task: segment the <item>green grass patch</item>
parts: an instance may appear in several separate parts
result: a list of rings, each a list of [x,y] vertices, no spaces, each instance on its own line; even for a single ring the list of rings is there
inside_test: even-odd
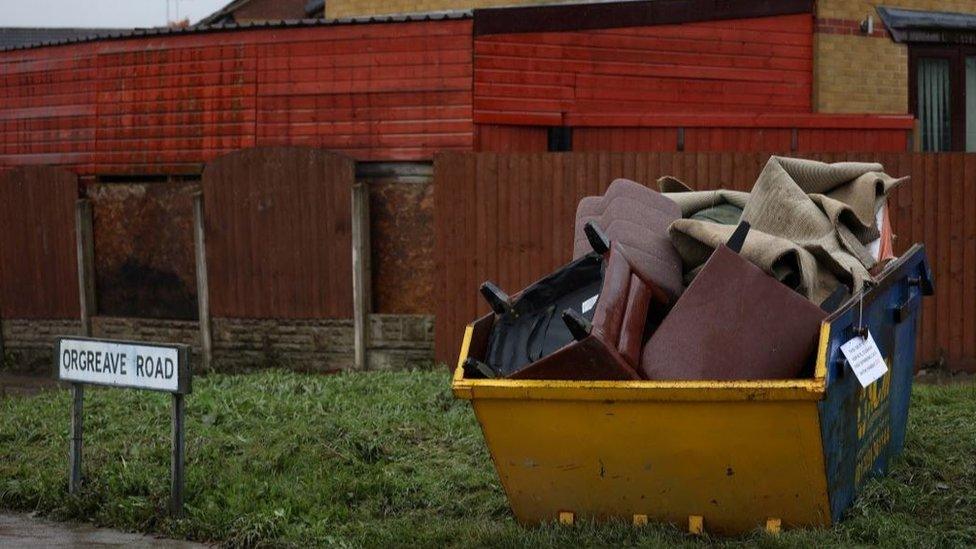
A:
[[[453,399],[445,372],[345,374],[325,377],[267,370],[253,375],[212,375],[195,380],[194,393],[187,398],[187,515],[178,521],[166,515],[169,492],[169,395],[126,390],[88,389],[85,406],[85,487],[78,497],[67,494],[67,465],[69,392],[61,390],[0,400],[0,508],[40,512],[58,519],[89,520],[100,525],[236,546],[500,546],[504,547],[696,545],[702,543],[796,547],[829,545],[947,546],[976,545],[976,387],[969,385],[915,387],[905,452],[888,478],[871,482],[842,525],[828,530],[792,530],[775,539],[758,534],[733,540],[696,540],[667,525],[635,529],[627,524],[519,527],[510,512],[469,403]]]

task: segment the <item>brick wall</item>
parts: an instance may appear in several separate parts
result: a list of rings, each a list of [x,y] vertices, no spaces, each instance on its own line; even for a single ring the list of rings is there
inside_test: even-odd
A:
[[[558,3],[552,0],[326,0],[325,18],[353,17],[402,13],[412,13],[451,10],[464,10],[493,7],[547,4]],[[606,0],[581,0],[573,3],[594,3]]]
[[[75,335],[81,332],[81,321],[73,320],[8,319],[1,319],[0,324],[0,338],[5,356],[0,358],[4,359],[17,370],[27,370],[40,371],[52,368],[52,345],[55,337],[65,335]]]
[[[863,19],[869,14],[875,16],[875,21],[879,20],[875,10],[876,6],[898,7],[911,9],[966,13],[976,11],[976,3],[970,0],[822,0],[817,0],[817,16],[822,18]]]
[[[223,372],[257,367],[283,366],[299,370],[323,372],[352,368],[353,328],[351,320],[297,320],[213,318],[212,323],[214,367]],[[371,369],[401,369],[428,364],[433,358],[433,317],[429,315],[391,315],[375,314],[370,316],[369,349],[368,359]],[[19,369],[41,371],[50,367],[52,345],[56,336],[80,334],[80,322],[71,320],[34,320],[4,319],[0,322],[6,358]],[[106,317],[96,317],[91,320],[94,337],[186,344],[191,346],[193,364],[199,364],[200,355],[198,323],[194,321],[164,320]]]
[[[883,26],[875,8],[879,5],[912,9],[976,13],[976,3],[972,0],[818,0],[814,55],[814,106],[819,113],[908,113],[908,61],[907,46],[893,42]],[[871,15],[874,19],[875,32],[870,36],[861,35],[858,23]]]

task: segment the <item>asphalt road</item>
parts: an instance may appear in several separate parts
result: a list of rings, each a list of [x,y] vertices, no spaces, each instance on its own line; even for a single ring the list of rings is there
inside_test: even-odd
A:
[[[190,549],[203,548],[207,546],[190,542],[156,538],[139,534],[127,533],[110,529],[98,528],[85,524],[59,523],[36,518],[23,514],[0,514],[0,548],[32,549],[37,548],[115,548],[120,547],[137,548]]]

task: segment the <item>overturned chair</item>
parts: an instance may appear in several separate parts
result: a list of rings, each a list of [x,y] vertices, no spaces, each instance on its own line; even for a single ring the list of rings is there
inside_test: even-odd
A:
[[[577,212],[575,260],[535,283],[512,299],[490,281],[483,284],[480,291],[495,313],[478,322],[491,322],[485,357],[469,357],[464,366],[469,375],[475,377],[506,377],[516,379],[640,380],[638,368],[641,345],[682,291],[680,259],[667,238],[667,226],[681,214],[676,205],[656,192],[625,179],[613,182],[604,196],[584,199]],[[598,221],[607,225],[608,231],[602,230]]]

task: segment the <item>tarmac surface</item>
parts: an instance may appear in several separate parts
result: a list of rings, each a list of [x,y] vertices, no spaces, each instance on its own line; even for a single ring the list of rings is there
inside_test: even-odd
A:
[[[40,548],[115,548],[120,547],[139,548],[188,549],[204,548],[208,546],[190,542],[165,539],[95,527],[87,524],[65,523],[54,522],[32,517],[24,514],[8,514],[0,513],[0,548],[23,548],[27,549]]]

